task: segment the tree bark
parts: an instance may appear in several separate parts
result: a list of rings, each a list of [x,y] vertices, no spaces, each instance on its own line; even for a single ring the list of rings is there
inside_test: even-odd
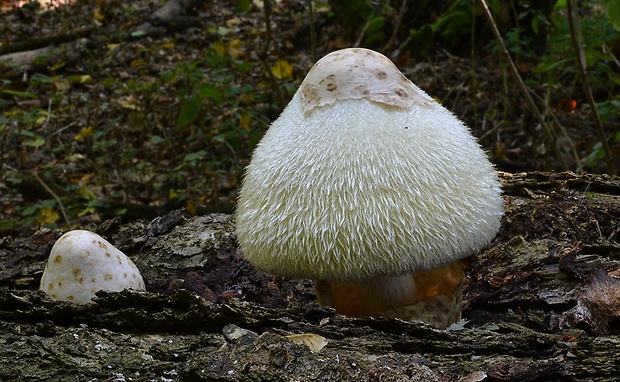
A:
[[[311,281],[281,278],[260,273],[243,259],[236,247],[232,215],[218,214],[185,218],[175,214],[150,222],[122,223],[116,218],[93,229],[131,257],[142,272],[149,292],[99,293],[95,302],[84,306],[52,301],[36,289],[51,246],[62,232],[44,229],[27,239],[0,238],[0,381],[24,378],[31,380],[216,380],[307,381],[311,380],[360,381],[616,381],[620,367],[620,260],[620,179],[616,177],[565,173],[501,174],[507,210],[501,231],[487,249],[469,259],[463,322],[443,332],[418,323],[382,318],[346,318],[316,303]],[[312,350],[292,334],[308,334],[325,338],[326,346]]]

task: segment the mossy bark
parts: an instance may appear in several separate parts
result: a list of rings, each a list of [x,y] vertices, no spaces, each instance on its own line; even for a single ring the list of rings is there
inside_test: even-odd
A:
[[[503,176],[507,214],[500,234],[488,249],[470,258],[465,294],[464,322],[448,331],[438,331],[422,324],[382,318],[347,318],[316,304],[311,281],[284,279],[262,274],[245,262],[236,247],[231,215],[217,214],[186,219],[178,216],[150,223],[110,221],[93,229],[131,257],[142,270],[149,292],[99,293],[96,302],[84,306],[52,301],[36,289],[49,251],[61,232],[43,229],[29,239],[0,238],[0,380],[60,381],[73,380],[217,380],[304,381],[317,380],[366,381],[614,381],[620,368],[620,308],[614,301],[620,269],[620,179],[606,176],[536,173]],[[305,333],[324,337],[328,345],[316,352],[286,336]]]

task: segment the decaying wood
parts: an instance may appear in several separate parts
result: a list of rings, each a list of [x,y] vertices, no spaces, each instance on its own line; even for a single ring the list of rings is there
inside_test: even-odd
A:
[[[470,259],[463,322],[447,331],[438,331],[421,324],[381,318],[349,319],[316,304],[311,282],[264,275],[245,262],[236,247],[231,215],[217,214],[188,218],[172,215],[153,222],[141,221],[123,224],[117,219],[92,228],[134,259],[144,276],[149,292],[99,293],[96,302],[82,306],[52,301],[36,289],[49,251],[61,232],[43,229],[28,239],[0,238],[0,381],[21,378],[32,380],[195,380],[328,381],[616,381],[620,370],[620,308],[619,304],[620,248],[617,238],[620,227],[620,179],[608,176],[540,173],[501,174],[505,189],[506,215],[502,230],[488,249]],[[328,344],[316,352],[287,336],[295,334],[322,336]]]

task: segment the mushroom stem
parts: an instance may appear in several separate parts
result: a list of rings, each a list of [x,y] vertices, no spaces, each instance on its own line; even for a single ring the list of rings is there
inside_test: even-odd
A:
[[[437,328],[442,329],[461,319],[462,293],[462,288],[464,280],[464,261],[456,261],[436,269],[422,272],[416,272],[400,276],[381,276],[368,280],[353,282],[334,282],[315,280],[315,287],[319,303],[335,308],[337,312],[351,317],[372,316],[380,316],[398,318],[413,321],[424,321]]]

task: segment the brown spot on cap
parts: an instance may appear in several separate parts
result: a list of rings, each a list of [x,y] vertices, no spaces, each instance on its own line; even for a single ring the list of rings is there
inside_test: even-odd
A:
[[[112,275],[108,273],[104,273],[104,280],[108,280],[108,281],[113,279],[113,276]]]
[[[381,54],[370,50],[358,48],[352,48],[330,53],[317,62],[309,72],[300,86],[299,91],[303,110],[306,114],[318,107],[333,105],[336,101],[350,99],[366,99],[385,106],[408,109],[415,106],[430,107],[437,104],[434,100],[404,76],[400,71],[388,58]]]
[[[54,262],[57,263],[61,263],[62,259],[63,258],[59,255],[56,255],[54,259]]]

